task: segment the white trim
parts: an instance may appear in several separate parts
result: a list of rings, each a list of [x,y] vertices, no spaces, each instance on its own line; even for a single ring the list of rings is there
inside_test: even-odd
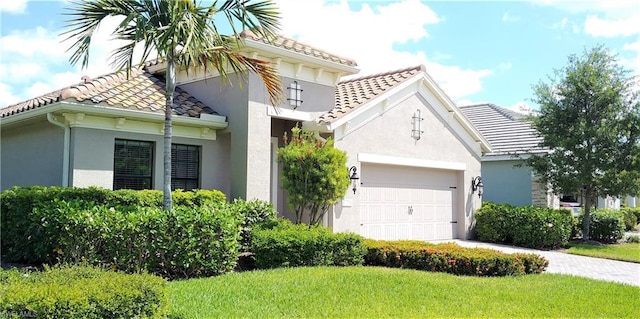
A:
[[[410,158],[364,153],[358,153],[357,155],[358,161],[368,163],[415,167],[439,169],[449,170],[464,171],[468,168],[465,163],[455,162],[450,162],[427,160],[416,158]]]
[[[486,154],[480,159],[484,162],[498,161],[517,160],[524,160],[529,158],[534,155],[540,155],[548,153],[544,151],[537,151],[539,152],[530,153],[526,153],[502,154],[496,153],[490,154]]]
[[[278,210],[278,168],[279,170],[278,163],[278,158],[277,154],[278,148],[278,137],[271,137],[271,169],[271,197],[270,195],[271,202],[276,210]]]
[[[267,104],[267,115],[271,117],[276,118],[291,120],[305,122],[312,121],[324,112],[309,112],[299,111],[281,107],[274,107]]]

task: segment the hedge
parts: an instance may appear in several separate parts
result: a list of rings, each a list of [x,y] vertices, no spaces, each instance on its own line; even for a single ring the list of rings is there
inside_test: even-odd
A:
[[[362,265],[366,249],[363,244],[364,238],[356,234],[350,233],[332,233],[331,229],[321,226],[311,226],[303,224],[293,224],[287,220],[281,219],[270,223],[266,223],[253,231],[252,250],[255,255],[255,267],[262,269],[284,267],[315,266],[339,266]]]
[[[231,271],[237,262],[239,243],[239,228],[242,217],[228,205],[220,203],[219,191],[174,192],[177,204],[172,211],[165,211],[155,205],[157,191],[111,191],[94,188],[90,189],[37,188],[15,188],[2,194],[2,252],[4,261],[34,264],[53,264],[59,262],[79,263],[86,262],[95,265],[108,265],[127,272],[147,271],[168,278],[187,278],[216,275]],[[97,202],[85,200],[82,195]],[[106,204],[102,204],[106,199],[111,200]],[[24,214],[22,219],[18,218],[20,213]]]
[[[513,244],[518,246],[534,248],[555,248],[565,246],[571,237],[572,228],[577,221],[569,210],[563,209],[558,210],[549,208],[542,208],[530,206],[518,207],[506,204],[498,204],[486,202],[475,214],[477,237],[480,241]]]
[[[433,244],[420,241],[384,241],[366,240],[367,253],[365,257],[365,265],[412,269],[437,272],[444,272],[459,275],[482,276],[499,276],[533,274],[543,272],[548,265],[548,261],[543,257],[533,254],[518,253],[514,254],[508,254],[489,249],[475,248],[465,248],[453,243]]]
[[[633,207],[635,208],[627,207],[622,207],[620,210],[624,216],[625,230],[629,231],[634,229],[640,221],[640,207]]]
[[[17,270],[0,270],[0,318],[166,318],[169,310],[169,299],[166,281],[159,277],[147,274],[126,274],[82,266],[66,266],[47,269],[42,272],[21,272]]]
[[[246,252],[250,251],[251,245],[253,227],[261,223],[273,221],[277,218],[277,212],[270,202],[254,199],[255,200],[248,201],[241,199],[234,199],[234,200],[231,206],[233,211],[242,217],[240,236],[241,251]]]
[[[625,226],[623,213],[619,210],[605,209],[598,209],[590,213],[591,218],[590,221],[589,230],[590,234],[589,239],[605,243],[614,243],[623,238],[625,233]],[[580,220],[579,224],[582,225],[583,215],[580,215],[579,220]]]
[[[65,214],[59,210],[70,204],[73,209],[87,209],[97,206],[113,207],[123,211],[133,211],[140,207],[162,208],[162,192],[158,190],[144,190],[140,191],[126,190],[119,190],[113,191],[95,187],[81,188],[49,187],[34,186],[30,187],[15,187],[0,193],[0,224],[2,228],[0,235],[0,246],[3,260],[30,264],[47,263],[54,261],[58,257],[55,253],[57,246],[56,240],[60,232],[67,231],[65,227],[54,229],[45,218],[57,214]],[[186,206],[219,205],[226,202],[226,197],[222,192],[215,190],[196,190],[192,192],[174,191],[172,195],[175,207]]]

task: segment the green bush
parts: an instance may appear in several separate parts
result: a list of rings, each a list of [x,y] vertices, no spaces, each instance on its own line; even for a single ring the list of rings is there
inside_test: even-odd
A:
[[[328,228],[321,226],[312,226],[301,224],[294,224],[285,220],[270,221],[253,230],[252,250],[255,255],[255,266],[260,269],[283,267],[314,266],[322,266],[337,265],[342,266],[361,265],[366,250],[363,243],[364,239],[360,236],[352,233],[334,233]]]
[[[58,246],[54,248],[59,260],[71,263],[86,262],[96,265],[111,265],[117,269],[129,272],[147,271],[169,279],[211,276],[228,272],[235,266],[238,256],[238,230],[240,222],[236,215],[226,206],[206,205],[194,208],[177,206],[169,212],[153,207],[141,207],[136,212],[111,208],[106,206],[95,206],[89,209],[61,208],[61,215],[66,216],[63,224],[66,230],[58,235]]]
[[[631,208],[629,207],[623,207],[619,210],[622,212],[624,218],[625,230],[630,231],[628,230],[633,230],[637,225],[639,221],[640,215],[640,207]]]
[[[542,257],[534,254],[507,254],[490,249],[474,248],[465,248],[453,243],[433,244],[420,241],[384,241],[366,240],[367,253],[365,257],[365,265],[412,269],[428,271],[445,272],[460,275],[487,276],[495,276],[518,275],[540,273],[548,266],[548,261]]]
[[[626,242],[629,243],[640,243],[640,236],[638,235],[630,235],[626,238]]]
[[[518,207],[506,204],[483,203],[482,207],[475,213],[477,238],[481,241],[513,244],[518,246],[534,248],[556,248],[566,245],[571,237],[573,227],[576,222],[570,211],[563,209],[558,210],[530,206]]]
[[[250,251],[252,229],[256,225],[269,221],[275,220],[277,217],[277,213],[272,204],[266,201],[258,200],[247,201],[242,199],[235,199],[231,205],[231,209],[237,214],[242,217],[241,230],[240,234],[241,236],[240,242],[242,251]]]
[[[75,266],[66,266],[47,269],[43,272],[20,272],[16,270],[4,271],[0,270],[0,317],[5,318],[167,318],[169,303],[168,290],[164,279],[148,274],[126,274],[87,267]]]
[[[61,245],[60,238],[66,233],[74,230],[84,217],[81,216],[82,212],[99,206],[98,211],[104,208],[113,208],[120,212],[133,213],[143,208],[162,209],[162,192],[158,190],[145,190],[141,191],[125,190],[113,191],[94,187],[86,188],[72,188],[32,186],[34,187],[15,187],[0,194],[0,221],[2,229],[0,233],[0,247],[4,261],[34,264],[55,262],[60,255],[59,250]],[[206,205],[215,205],[219,206],[226,201],[225,195],[219,191],[203,190],[196,190],[192,192],[175,191],[173,195],[176,207],[198,207]],[[77,249],[99,249],[90,247],[84,246]],[[76,239],[80,240],[81,236],[74,234]]]
[[[590,215],[591,217],[589,229],[590,233],[589,239],[605,243],[614,243],[623,238],[625,231],[624,217],[621,211],[609,209],[597,209],[599,210],[592,211]],[[580,219],[580,223],[581,225],[583,216],[581,214]]]

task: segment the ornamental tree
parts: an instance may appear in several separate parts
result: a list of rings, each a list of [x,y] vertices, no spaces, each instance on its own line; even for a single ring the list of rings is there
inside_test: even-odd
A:
[[[349,185],[349,178],[346,166],[346,153],[334,148],[332,138],[324,140],[313,132],[303,130],[296,126],[291,131],[290,141],[285,134],[285,146],[278,150],[278,157],[283,169],[281,180],[288,193],[288,205],[296,214],[296,223],[301,223],[304,211],[309,213],[309,225],[319,224],[329,207],[344,196]]]
[[[532,124],[543,138],[541,146],[550,150],[547,154],[530,157],[526,162],[540,178],[551,186],[556,193],[569,193],[582,191],[584,197],[583,240],[589,240],[590,211],[592,201],[599,196],[615,196],[636,195],[640,193],[640,102],[637,81],[618,62],[617,58],[601,46],[588,50],[582,56],[570,55],[566,66],[555,71],[555,77],[550,77],[550,82],[541,82],[533,86],[535,93],[534,101],[541,107],[538,116],[532,117]]]

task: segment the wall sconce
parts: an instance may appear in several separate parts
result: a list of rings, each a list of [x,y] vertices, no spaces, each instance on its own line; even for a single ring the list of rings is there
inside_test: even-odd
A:
[[[301,99],[301,93],[303,90],[301,89],[301,85],[296,82],[298,81],[293,81],[287,88],[289,91],[289,98],[287,98],[291,107],[292,105],[294,110],[295,109],[300,106],[303,101]]]
[[[479,199],[482,195],[483,193],[483,188],[484,186],[482,182],[482,178],[479,176],[472,178],[472,191],[474,192],[478,191],[478,195]]]
[[[348,169],[349,178],[350,178],[353,188],[352,189],[355,195],[356,192],[356,188],[357,182],[360,178],[357,174],[357,168],[354,166],[352,166],[352,167]]]
[[[420,139],[421,138],[421,134],[425,132],[421,130],[421,121],[425,119],[421,117],[421,112],[418,108],[414,114],[412,118],[412,130],[411,135],[416,141]]]

